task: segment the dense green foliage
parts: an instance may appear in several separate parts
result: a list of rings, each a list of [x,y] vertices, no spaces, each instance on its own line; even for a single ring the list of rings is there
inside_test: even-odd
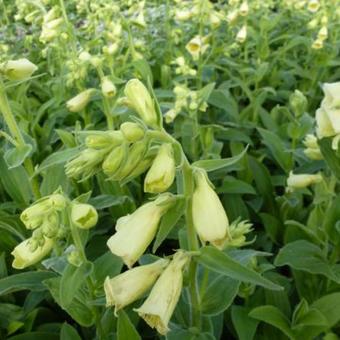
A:
[[[163,338],[181,340],[240,339],[338,339],[340,335],[340,60],[340,9],[338,0],[251,0],[247,1],[169,0],[148,1],[128,0],[0,0],[0,339],[26,340],[53,339],[154,339]],[[107,280],[135,267],[158,262],[157,274],[131,276],[138,287],[154,276],[161,279],[120,309]],[[148,295],[161,304],[161,297],[169,293],[169,324],[150,329],[144,302]],[[15,248],[30,237],[28,249]],[[119,254],[118,248],[131,250],[132,254]],[[131,289],[125,278],[121,289]]]

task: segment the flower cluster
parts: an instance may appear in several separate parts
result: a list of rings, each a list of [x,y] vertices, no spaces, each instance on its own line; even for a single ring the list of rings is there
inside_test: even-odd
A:
[[[89,229],[96,225],[98,218],[97,212],[94,207],[88,204],[75,201],[70,201],[62,192],[57,192],[53,194],[42,198],[26,209],[21,213],[20,218],[26,228],[33,231],[32,236],[16,246],[12,253],[14,257],[12,266],[18,269],[22,269],[37,263],[49,253],[51,252],[55,243],[65,238],[68,234],[68,230],[72,225],[78,228],[85,229]]]

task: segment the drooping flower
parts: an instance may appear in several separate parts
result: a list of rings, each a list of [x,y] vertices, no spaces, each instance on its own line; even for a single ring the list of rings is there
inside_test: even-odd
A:
[[[194,227],[200,238],[204,242],[209,242],[219,248],[229,236],[229,221],[223,206],[218,196],[211,187],[207,179],[206,174],[202,171],[198,171],[194,174],[196,186],[193,194],[192,203],[192,212]]]
[[[108,239],[107,244],[112,253],[122,258],[123,261],[130,269],[137,260],[138,260],[155,237],[161,217],[167,211],[167,206],[164,202],[164,196],[160,196],[154,201],[145,204],[140,207],[132,214],[119,218],[116,224],[116,233]]]
[[[49,253],[50,253],[53,247],[54,241],[46,237],[42,246],[33,247],[36,249],[32,249],[32,242],[34,242],[33,238],[29,238],[17,245],[11,253],[14,257],[13,263],[12,264],[13,268],[19,269],[23,269],[27,267],[37,263],[42,259]]]
[[[142,297],[151,287],[167,265],[169,261],[162,259],[150,264],[136,267],[126,271],[112,278],[107,277],[104,283],[104,287],[106,299],[106,306],[115,306],[115,313],[121,309]]]
[[[71,214],[71,219],[75,226],[82,229],[87,229],[91,228],[96,225],[96,224],[98,220],[98,214],[96,210],[92,205],[83,203],[74,202],[72,205]]]
[[[159,149],[157,156],[154,160],[152,165],[147,174],[144,181],[144,191],[151,193],[160,193],[166,191],[172,184],[174,180],[175,176],[175,162],[173,153],[173,149],[171,144],[163,144]]]
[[[173,259],[158,279],[152,289],[148,297],[142,305],[142,306],[135,310],[141,318],[143,318],[150,327],[155,328],[160,334],[165,335],[169,331],[168,324],[177,304],[182,290],[183,280],[183,268],[188,260],[188,256],[183,251],[179,251],[174,255]]]
[[[79,112],[83,110],[86,107],[90,100],[93,92],[95,90],[91,89],[88,89],[83,91],[74,97],[67,101],[66,105],[69,111],[74,112]]]
[[[5,63],[3,67],[3,71],[6,77],[11,80],[22,80],[30,77],[38,68],[38,67],[27,59],[23,58],[23,59],[14,60],[10,60]]]
[[[290,172],[287,181],[287,185],[290,190],[293,189],[299,189],[304,188],[313,184],[318,183],[322,181],[322,177],[321,174],[293,174],[293,172]]]

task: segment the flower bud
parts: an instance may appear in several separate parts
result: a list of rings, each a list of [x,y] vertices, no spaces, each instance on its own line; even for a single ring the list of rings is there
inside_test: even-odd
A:
[[[79,55],[79,57],[78,57],[80,61],[87,62],[89,62],[90,61],[92,57],[90,53],[86,51],[82,51]]]
[[[308,10],[313,13],[317,12],[320,7],[320,3],[319,0],[309,0],[307,7]]]
[[[83,91],[71,99],[67,101],[66,105],[69,111],[74,112],[79,112],[83,110],[87,105],[89,102],[91,98],[92,92],[93,94],[94,89],[88,89],[84,91]]]
[[[295,174],[291,171],[287,180],[287,185],[289,189],[299,189],[304,188],[310,185],[321,182],[323,177],[319,174]]]
[[[323,40],[322,40],[318,38],[319,39],[314,40],[312,45],[312,49],[318,50],[319,49],[323,48]]]
[[[152,98],[147,89],[142,82],[137,79],[132,79],[126,84],[124,92],[128,100],[129,105],[137,112],[140,117],[144,120],[146,124],[152,127],[158,127],[158,119],[156,110],[154,102]]]
[[[219,15],[216,11],[214,11],[210,13],[209,17],[209,21],[213,28],[217,28],[221,23],[221,19]]]
[[[167,265],[169,261],[162,259],[150,264],[136,267],[116,276],[111,279],[107,277],[104,283],[104,288],[106,299],[106,307],[115,306],[115,314],[121,309],[139,299],[149,290]]]
[[[113,176],[120,167],[122,164],[125,158],[127,150],[125,146],[121,145],[113,149],[108,155],[105,159],[102,165],[102,168],[104,172],[107,176]]]
[[[248,1],[244,1],[241,5],[239,10],[239,14],[242,16],[247,16],[249,12],[249,6],[247,2]]]
[[[129,175],[124,179],[124,181],[128,181],[128,180],[136,177],[142,174],[148,169],[149,169],[153,161],[154,157],[147,157],[143,159],[142,159]]]
[[[101,85],[101,89],[104,96],[104,97],[109,98],[111,98],[115,96],[117,91],[115,86],[111,80],[107,77],[104,77],[102,80]]]
[[[189,20],[192,16],[192,11],[191,11],[187,9],[182,9],[180,10],[176,10],[175,15],[176,20],[181,21],[185,21]]]
[[[81,178],[86,179],[94,174],[100,169],[99,166],[106,154],[106,151],[101,150],[89,149],[85,149],[75,158],[68,162],[65,166],[65,172],[68,177],[75,178]]]
[[[322,40],[326,40],[328,36],[328,31],[327,26],[323,26],[319,31],[317,36],[318,38],[318,39]]]
[[[52,239],[46,238],[44,240],[44,244],[41,246],[37,246],[34,251],[31,251],[30,244],[32,242],[32,238],[29,238],[17,245],[11,253],[14,257],[13,264],[12,262],[12,267],[16,269],[23,269],[34,264],[38,262],[43,258],[49,253],[51,252],[54,243]]]
[[[156,234],[161,217],[165,213],[167,206],[165,205],[158,205],[159,199],[145,204],[140,207],[132,214],[119,218],[116,225],[116,233],[108,240],[107,244],[112,253],[122,258],[123,261],[130,269],[136,261],[140,258],[152,241]]]
[[[58,213],[54,212],[52,212],[52,213],[46,216],[45,217],[41,226],[41,228],[43,236],[50,238],[54,238],[57,234],[58,232],[59,222],[59,218]]]
[[[166,123],[168,124],[172,123],[177,116],[178,114],[175,109],[171,109],[167,111],[164,116],[165,120]]]
[[[145,154],[147,150],[147,143],[143,141],[138,141],[130,146],[126,160],[123,165],[115,175],[114,179],[119,180],[121,180],[130,175],[131,172],[138,166],[139,162],[143,159]]]
[[[19,59],[17,60],[10,60],[4,64],[3,69],[3,71],[6,77],[11,80],[22,80],[30,77],[38,68],[35,64],[31,63],[28,59]]]
[[[303,142],[306,148],[304,151],[305,155],[309,158],[313,160],[319,160],[323,159],[320,149],[317,142],[317,138],[313,135],[311,134],[307,134]]]
[[[88,148],[98,149],[111,148],[121,144],[124,140],[122,133],[119,131],[101,131],[88,135],[86,138],[85,143]]]
[[[152,289],[148,297],[139,309],[134,309],[145,321],[150,327],[155,328],[161,335],[165,335],[169,331],[168,324],[177,304],[182,290],[183,282],[183,268],[186,264],[188,260],[188,256],[183,251],[179,251],[174,256],[171,262],[158,279]]]
[[[226,18],[226,19],[231,26],[234,22],[235,23],[236,20],[238,16],[238,11],[234,10],[234,11],[229,12]]]
[[[194,174],[196,185],[192,199],[192,211],[194,227],[200,238],[204,242],[209,242],[219,248],[226,238],[230,238],[229,233],[229,223],[228,218],[221,202],[220,201],[218,196],[208,182],[206,175],[203,171],[198,171]]]
[[[238,43],[242,43],[246,40],[247,36],[247,26],[245,25],[243,25],[239,31],[236,36],[236,41],[240,42]]]
[[[316,136],[315,136],[312,134],[307,134],[303,142],[304,146],[309,149],[319,149]]]
[[[289,99],[289,103],[296,117],[301,117],[304,112],[306,111],[307,105],[307,100],[303,93],[298,90],[295,90],[293,94],[290,95]]]
[[[123,134],[124,138],[129,142],[133,143],[140,140],[144,137],[145,133],[144,129],[138,124],[136,123],[130,122],[126,122],[122,124],[121,123],[120,129]]]
[[[96,210],[92,205],[83,203],[78,203],[74,202],[72,205],[71,216],[72,223],[78,227],[79,228],[83,229],[87,229],[91,228],[95,226],[98,220],[98,215]]]
[[[35,229],[41,225],[45,217],[51,210],[51,208],[58,209],[63,204],[59,200],[59,194],[55,194],[53,195],[44,197],[23,211],[20,216],[21,221],[22,221],[27,229]]]
[[[230,226],[230,232],[231,238],[227,243],[226,241],[226,245],[234,247],[241,247],[247,244],[245,235],[252,231],[252,224],[247,221],[235,221],[237,222],[233,222]]]
[[[47,12],[43,17],[43,22],[46,23],[52,20],[57,18],[58,16],[58,11],[59,13],[58,7],[54,6],[56,7],[54,7]]]
[[[83,263],[83,259],[81,255],[79,250],[74,249],[68,253],[67,256],[67,262],[76,267],[80,267]]]
[[[145,178],[144,185],[144,191],[150,193],[160,193],[166,191],[172,184],[174,180],[175,176],[175,162],[173,153],[173,149],[171,144],[163,144],[159,149],[158,153],[154,161]]]

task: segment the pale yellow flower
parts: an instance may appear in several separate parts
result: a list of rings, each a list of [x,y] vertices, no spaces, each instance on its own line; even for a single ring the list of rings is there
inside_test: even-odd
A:
[[[224,242],[225,238],[229,236],[229,223],[227,215],[221,202],[218,196],[211,187],[207,179],[206,174],[202,171],[197,171],[194,175],[196,184],[192,200],[192,212],[194,227],[200,238],[204,242],[209,242],[218,247]]]
[[[121,309],[142,297],[152,286],[169,262],[170,261],[161,259],[151,264],[136,267],[126,271],[112,278],[107,277],[104,283],[104,287],[106,299],[106,307],[115,306],[115,313]]]
[[[182,251],[180,251],[175,254],[173,259],[166,269],[164,271],[156,282],[148,297],[142,305],[142,306],[135,310],[141,318],[143,318],[150,327],[155,328],[161,335],[165,335],[169,331],[168,324],[177,304],[182,290],[183,282],[183,268],[188,260],[188,256]]]
[[[44,258],[47,254],[51,252],[54,242],[52,239],[46,238],[43,246],[39,246],[33,251],[31,251],[31,246],[32,238],[25,240],[15,247],[11,254],[14,256],[14,261],[13,259],[12,267],[18,269],[23,269],[27,267],[37,263]]]

